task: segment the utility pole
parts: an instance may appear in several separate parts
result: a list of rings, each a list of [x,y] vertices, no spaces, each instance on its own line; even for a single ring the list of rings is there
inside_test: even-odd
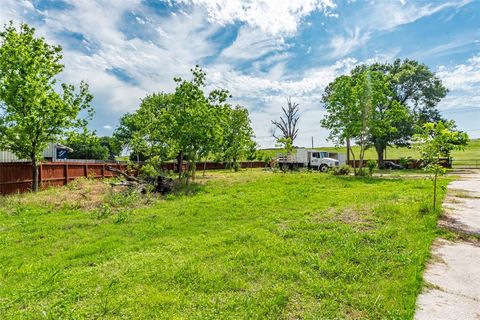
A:
[[[314,139],[312,135],[311,140],[312,150],[314,147]]]

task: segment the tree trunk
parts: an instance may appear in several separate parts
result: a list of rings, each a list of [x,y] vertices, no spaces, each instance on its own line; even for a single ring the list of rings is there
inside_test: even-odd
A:
[[[177,168],[179,180],[181,180],[182,176],[182,172],[183,158],[183,151],[180,151],[177,157]]]
[[[361,175],[363,170],[364,154],[364,148],[363,143],[360,148],[359,163],[358,171]]]
[[[437,189],[437,181],[438,167],[435,172],[434,179],[434,187],[433,204],[433,208],[435,211],[436,207],[436,203]]]
[[[350,145],[350,149],[349,152],[351,152],[353,164],[354,174],[357,175],[356,162],[355,154],[354,154],[352,149]]]
[[[358,173],[362,175],[363,173],[363,167],[365,148],[364,136],[363,133],[360,137],[360,149],[359,160]]]
[[[350,140],[348,136],[346,139],[346,143],[347,153],[346,158],[347,164],[349,163],[350,159],[350,151],[351,149],[350,144]]]
[[[234,172],[238,172],[239,170],[237,166],[237,162],[236,158],[233,158],[233,170]]]
[[[197,157],[196,153],[194,153],[189,155],[189,158],[191,158],[190,164],[191,166],[190,168],[192,177],[192,181],[195,181],[196,175],[196,167]]]
[[[38,164],[35,156],[33,156],[31,157],[32,163],[32,191],[34,192],[38,192],[39,188],[39,175]]]
[[[203,177],[205,177],[206,171],[207,158],[206,160],[205,158],[204,164],[203,173]]]
[[[379,145],[376,145],[375,147],[377,154],[377,164],[379,169],[383,169],[384,167],[384,147]]]
[[[191,170],[192,174],[192,181],[195,181],[196,175],[196,162],[194,159],[191,164],[192,164]]]
[[[186,181],[187,187],[190,183],[190,159],[187,160],[186,173]]]

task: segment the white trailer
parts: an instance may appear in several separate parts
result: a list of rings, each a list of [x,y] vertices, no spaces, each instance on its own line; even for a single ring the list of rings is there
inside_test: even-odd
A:
[[[325,172],[334,167],[339,165],[339,160],[330,157],[328,152],[311,149],[296,149],[294,154],[286,156],[278,156],[277,160],[280,166],[283,167],[287,166],[290,167],[306,167],[318,170]]]

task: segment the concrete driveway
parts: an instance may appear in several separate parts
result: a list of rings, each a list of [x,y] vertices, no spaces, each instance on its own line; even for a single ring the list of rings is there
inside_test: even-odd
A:
[[[480,239],[480,171],[471,171],[460,174],[460,179],[449,184],[447,196],[444,203],[445,215],[439,220],[439,225],[460,233],[474,236],[472,241],[451,242],[439,238],[433,245],[431,260],[425,271],[424,278],[426,284],[422,293],[418,296],[415,318],[419,320],[432,319],[440,320],[445,319],[480,320],[480,241],[474,238]]]

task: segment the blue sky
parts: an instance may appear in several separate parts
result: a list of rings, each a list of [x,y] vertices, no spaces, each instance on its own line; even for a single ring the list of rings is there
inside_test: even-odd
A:
[[[45,37],[49,42],[62,45],[65,71],[61,76],[63,81],[76,84],[83,80],[88,82],[94,97],[95,117],[90,126],[101,135],[111,135],[122,113],[134,111],[147,93],[174,90],[173,76],[189,77],[189,69],[198,63],[206,70],[210,88],[219,87],[230,89],[234,102],[243,105],[249,109],[257,140],[264,147],[273,145],[270,120],[278,118],[288,96],[300,104],[301,115],[298,145],[309,146],[312,135],[316,145],[330,145],[325,139],[328,133],[318,125],[323,113],[320,101],[324,87],[337,76],[346,73],[357,64],[390,61],[396,58],[414,58],[426,64],[444,81],[450,92],[439,107],[444,115],[456,121],[460,129],[465,130],[473,137],[480,137],[480,1],[412,1],[258,0],[184,0],[172,1],[121,0],[109,1],[77,0],[43,1],[0,0],[0,24],[10,20],[26,22],[36,27],[38,34]]]

